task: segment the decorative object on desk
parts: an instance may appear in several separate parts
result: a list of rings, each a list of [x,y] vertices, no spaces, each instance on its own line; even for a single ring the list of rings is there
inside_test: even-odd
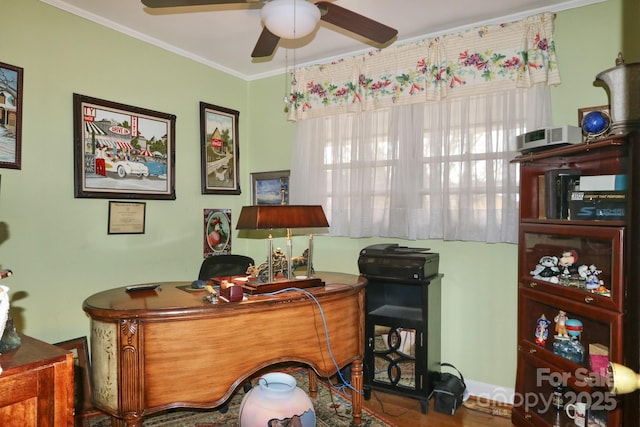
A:
[[[608,383],[611,392],[617,395],[620,394],[628,394],[640,389],[640,374],[635,373],[632,369],[620,364],[610,362],[608,365]]]
[[[616,66],[601,72],[595,76],[594,85],[603,86],[608,93],[609,99],[611,124],[610,129],[612,134],[621,134],[630,132],[634,130],[640,130],[640,99],[637,95],[640,91],[640,63],[625,64],[620,52],[616,61]]]
[[[201,102],[200,107],[201,137],[201,176],[202,194],[221,194],[236,195],[241,194],[239,178],[239,111]]]
[[[252,184],[251,201],[252,205],[289,205],[289,184],[290,170],[282,170],[280,171],[251,173],[251,186]]]
[[[269,264],[267,277],[270,282],[274,280],[273,267],[272,263],[273,245],[271,230],[276,229],[287,229],[287,280],[291,281],[293,277],[291,265],[292,255],[292,244],[291,240],[293,228],[325,228],[329,225],[321,205],[259,205],[257,206],[244,206],[239,217],[236,229],[241,230],[265,230],[269,230],[267,260]],[[313,235],[309,234],[307,269],[306,279],[311,279],[312,273]]]
[[[204,218],[204,258],[216,255],[226,254],[230,254],[232,249],[231,246],[231,209],[204,209],[203,220]]]
[[[73,98],[75,185],[75,198],[84,198],[164,199],[175,200],[175,126],[176,116],[169,114],[90,97],[74,93]]]
[[[0,141],[2,144],[3,152],[0,158],[0,168],[21,169],[21,144],[22,126],[23,68],[0,62],[0,92],[2,92],[5,99],[3,103],[3,113],[0,122]]]
[[[304,391],[297,386],[296,379],[291,375],[281,372],[266,373],[258,379],[258,383],[244,397],[240,406],[239,413],[240,427],[261,427],[273,425],[293,425],[301,427],[316,427],[316,418],[313,403]]]
[[[541,346],[544,346],[548,337],[548,328],[551,322],[550,319],[549,321],[543,313],[537,320],[537,325],[535,331],[535,343]]]
[[[15,325],[10,310],[9,286],[0,285],[0,345],[0,354],[5,353],[19,347],[21,344],[21,339],[16,330]],[[0,280],[9,277],[13,274],[11,270],[6,269],[0,271]]]
[[[184,409],[172,410],[144,418],[144,426],[150,427],[239,427],[238,419],[239,407],[244,396],[242,392],[234,394],[225,404],[229,411],[223,413],[218,409],[208,410],[198,410]],[[349,396],[345,396],[341,391],[339,397],[335,396],[336,391],[328,386],[324,381],[318,381],[318,393],[316,398],[312,398],[316,415],[316,427],[350,427],[352,419],[351,414],[351,404]],[[363,407],[362,427],[397,427],[394,423],[382,417]],[[295,369],[285,371],[293,375],[299,387],[308,391],[308,373],[306,369],[295,368]],[[84,427],[111,427],[111,419],[103,414],[85,421]]]

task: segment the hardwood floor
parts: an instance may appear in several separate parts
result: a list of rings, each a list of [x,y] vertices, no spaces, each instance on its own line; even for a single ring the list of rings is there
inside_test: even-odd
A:
[[[400,427],[499,427],[512,427],[510,417],[496,416],[484,412],[463,407],[459,408],[453,416],[436,412],[433,408],[433,401],[431,401],[427,414],[422,414],[419,400],[373,390],[369,400],[363,400],[363,405]],[[498,411],[504,411],[505,409],[493,408]]]

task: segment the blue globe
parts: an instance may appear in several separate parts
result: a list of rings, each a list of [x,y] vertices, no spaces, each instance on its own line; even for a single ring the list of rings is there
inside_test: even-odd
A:
[[[608,115],[604,112],[600,111],[593,111],[588,113],[583,117],[582,124],[582,129],[584,133],[588,135],[595,136],[600,135],[604,133],[609,129],[610,123],[610,119]]]

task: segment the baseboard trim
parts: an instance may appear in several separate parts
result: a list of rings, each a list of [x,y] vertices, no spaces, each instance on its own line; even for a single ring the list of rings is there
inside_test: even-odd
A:
[[[480,401],[492,402],[513,405],[515,397],[515,389],[480,382],[472,380],[465,380],[467,387],[467,394],[475,397]]]

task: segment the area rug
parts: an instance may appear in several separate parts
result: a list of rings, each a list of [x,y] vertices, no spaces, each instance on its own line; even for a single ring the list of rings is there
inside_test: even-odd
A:
[[[148,427],[239,427],[238,418],[238,410],[244,394],[242,390],[238,390],[228,403],[228,411],[224,413],[219,410],[198,410],[188,409],[174,410],[143,418],[143,426]],[[318,396],[312,399],[316,413],[317,427],[349,427],[352,421],[351,402],[345,395],[334,387],[330,387],[324,381],[318,381]],[[363,407],[362,427],[397,427],[392,423]],[[298,385],[303,391],[308,391],[308,380],[307,371],[303,369],[287,370],[287,372],[295,377]],[[110,418],[102,415],[93,418],[85,419],[83,423],[83,427],[111,427]]]

